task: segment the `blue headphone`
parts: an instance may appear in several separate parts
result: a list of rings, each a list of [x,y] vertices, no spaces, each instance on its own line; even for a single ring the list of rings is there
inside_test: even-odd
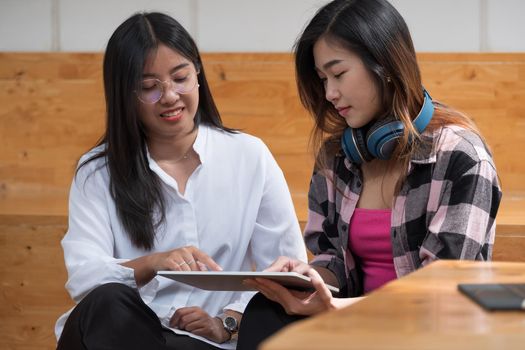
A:
[[[388,117],[359,128],[352,128],[348,127],[344,132],[341,139],[342,143],[342,148],[347,158],[354,163],[361,163],[365,161],[369,161],[374,158],[383,159],[389,159],[397,143],[397,139],[403,136],[404,130],[404,126],[402,122],[392,117]],[[425,89],[424,91],[424,103],[418,115],[412,122],[416,130],[420,133],[426,128],[430,121],[434,112],[434,108],[431,97]]]

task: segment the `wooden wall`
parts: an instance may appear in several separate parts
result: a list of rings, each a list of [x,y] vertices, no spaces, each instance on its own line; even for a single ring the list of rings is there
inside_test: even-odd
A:
[[[78,157],[95,143],[102,133],[104,125],[104,108],[101,77],[101,54],[85,53],[0,53],[0,349],[53,349],[55,345],[53,330],[55,319],[72,305],[63,287],[67,278],[59,242],[67,228],[67,195]],[[420,54],[419,58],[425,86],[434,98],[458,108],[474,118],[493,150],[504,191],[503,203],[499,214],[494,260],[525,261],[525,165],[520,154],[525,148],[525,120],[522,108],[525,100],[525,54]],[[203,58],[212,90],[226,125],[242,129],[263,139],[269,146],[284,172],[290,187],[301,225],[306,219],[306,195],[313,161],[308,151],[308,142],[311,120],[300,105],[297,97],[292,60],[289,54],[206,54]]]
[[[67,228],[67,216],[11,216],[1,215],[0,221],[0,350],[29,350],[56,349],[56,342],[54,332],[54,325],[59,316],[74,305],[64,287],[67,277],[60,245],[60,241]]]
[[[101,77],[101,54],[51,53],[0,53],[0,136],[2,151],[0,155],[0,214],[20,214],[67,215],[67,194],[77,158],[95,143],[103,131],[104,119],[104,107]],[[215,98],[226,124],[261,137],[269,146],[283,169],[291,189],[300,219],[304,221],[306,213],[306,193],[313,160],[307,149],[311,120],[298,101],[291,57],[287,54],[204,54],[205,67]],[[456,107],[474,118],[492,148],[505,192],[505,202],[519,200],[525,193],[525,162],[520,161],[519,152],[525,145],[525,121],[522,104],[525,99],[525,54],[426,54],[419,55],[424,84],[434,98]]]

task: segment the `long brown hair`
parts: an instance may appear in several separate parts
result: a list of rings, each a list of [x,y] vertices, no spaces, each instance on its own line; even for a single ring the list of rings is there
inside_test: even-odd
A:
[[[370,73],[377,87],[382,104],[382,110],[379,119],[388,116],[393,116],[404,124],[404,134],[396,148],[393,158],[407,162],[412,154],[417,151],[419,143],[411,141],[419,139],[419,134],[411,122],[421,109],[424,99],[421,77],[411,36],[405,21],[395,8],[387,0],[334,0],[318,10],[295,44],[295,61],[297,85],[301,102],[314,118],[315,124],[311,134],[310,142],[316,155],[316,168],[323,168],[329,159],[341,150],[340,137],[348,126],[344,119],[340,117],[332,104],[326,100],[323,85],[315,70],[313,47],[319,39],[324,38],[358,55]],[[431,123],[427,126],[427,130],[433,130],[444,125],[455,124],[470,129],[479,134],[472,120],[463,114],[434,100],[435,110]]]

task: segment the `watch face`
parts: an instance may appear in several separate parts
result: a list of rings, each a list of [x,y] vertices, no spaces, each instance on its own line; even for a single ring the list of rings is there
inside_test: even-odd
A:
[[[236,330],[237,328],[237,322],[235,318],[230,316],[229,316],[225,318],[223,323],[225,328],[229,331],[231,332]]]

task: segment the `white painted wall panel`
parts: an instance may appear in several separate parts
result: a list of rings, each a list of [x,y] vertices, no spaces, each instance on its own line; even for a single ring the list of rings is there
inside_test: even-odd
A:
[[[318,0],[229,0],[200,0],[198,11],[198,36],[197,41],[202,51],[285,51],[291,51],[292,46],[303,27],[319,7],[328,1]]]
[[[110,35],[121,22],[135,12],[145,10],[155,10],[167,12],[179,20],[193,36],[202,51],[273,52],[288,52],[306,23],[318,8],[329,0],[0,0],[0,51],[103,51]],[[525,51],[525,22],[520,18],[525,11],[525,0],[391,0],[392,4],[398,9],[408,23],[417,51],[424,52],[508,52]]]
[[[495,52],[508,52],[525,51],[525,22],[524,18],[525,12],[525,0],[487,0],[487,50]]]
[[[60,51],[104,51],[106,44],[114,30],[127,18],[137,11],[158,11],[167,12],[178,20],[189,31],[192,27],[191,0],[88,0],[61,0],[60,5]]]
[[[391,0],[391,2],[401,14],[407,23],[411,32],[416,51],[447,52],[475,52],[480,50],[480,0]]]
[[[51,0],[0,0],[0,51],[47,51],[51,49],[52,45],[52,11]]]

